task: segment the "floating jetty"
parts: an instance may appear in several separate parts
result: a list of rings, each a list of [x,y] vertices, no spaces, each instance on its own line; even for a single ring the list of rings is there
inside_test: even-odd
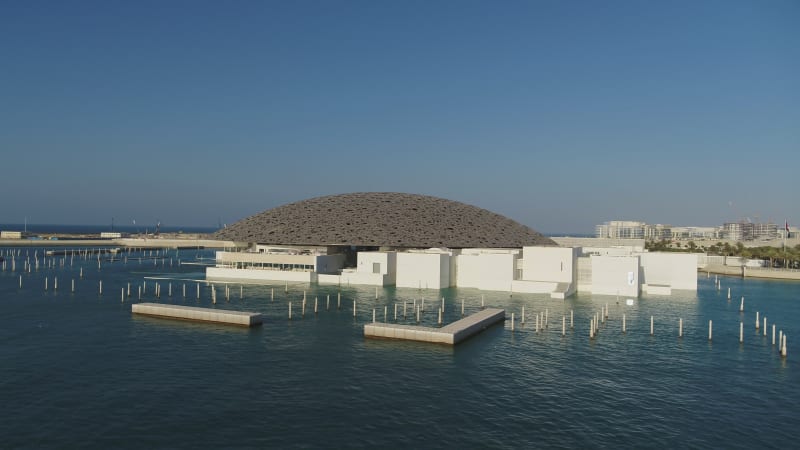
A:
[[[364,337],[409,340],[454,345],[484,330],[493,324],[505,321],[505,309],[486,309],[440,328],[373,322],[364,326]]]
[[[182,320],[229,324],[248,327],[262,325],[262,314],[253,312],[225,310],[197,307],[173,305],[169,305],[154,303],[140,303],[132,305],[132,313],[137,314]]]

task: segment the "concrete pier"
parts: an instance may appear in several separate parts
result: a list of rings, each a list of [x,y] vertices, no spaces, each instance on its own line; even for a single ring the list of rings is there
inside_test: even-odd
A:
[[[372,323],[364,325],[364,337],[398,339],[454,345],[480,332],[494,324],[505,320],[505,310],[489,308],[459,320],[441,328],[383,323]]]
[[[250,327],[262,324],[262,317],[261,313],[238,311],[224,310],[208,308],[150,303],[132,304],[132,313],[137,314],[159,317],[193,321],[217,323],[229,324]]]

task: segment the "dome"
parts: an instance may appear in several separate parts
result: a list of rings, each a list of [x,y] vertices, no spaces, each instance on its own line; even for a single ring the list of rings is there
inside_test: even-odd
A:
[[[553,241],[532,229],[506,217],[468,204],[430,196],[400,193],[373,192],[369,193],[352,193],[318,197],[284,205],[248,217],[217,232],[215,236],[220,239],[251,243],[289,245],[330,246],[342,245],[411,248],[445,247],[450,248],[517,248],[534,245],[556,245]]]

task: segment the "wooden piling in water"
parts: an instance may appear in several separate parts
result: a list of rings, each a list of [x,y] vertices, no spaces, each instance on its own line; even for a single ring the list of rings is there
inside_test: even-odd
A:
[[[743,343],[744,324],[743,322],[740,322],[739,342],[740,344]]]
[[[784,358],[788,357],[787,356],[787,343],[786,345],[787,337],[785,333],[783,336],[783,342],[781,356]]]
[[[711,341],[712,339],[712,331],[713,327],[712,320],[709,320],[708,333],[708,340]]]

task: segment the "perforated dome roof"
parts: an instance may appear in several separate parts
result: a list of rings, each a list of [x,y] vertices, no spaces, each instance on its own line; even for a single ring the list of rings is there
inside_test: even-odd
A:
[[[501,215],[468,204],[430,196],[400,193],[372,192],[324,196],[288,204],[258,213],[233,224],[216,233],[216,238],[241,242],[268,244],[295,245],[343,245],[412,248],[447,247],[454,248],[486,247],[491,248],[518,248],[531,245],[556,245],[553,241],[530,228]]]

